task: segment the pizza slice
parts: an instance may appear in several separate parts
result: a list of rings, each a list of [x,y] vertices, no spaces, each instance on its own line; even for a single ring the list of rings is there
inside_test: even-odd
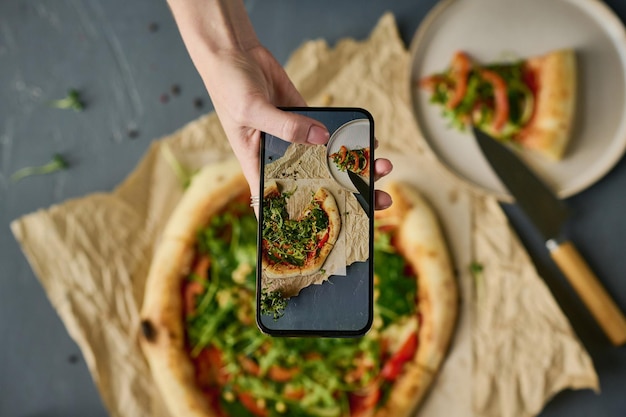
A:
[[[152,261],[146,285],[141,316],[141,345],[156,384],[173,417],[268,417],[284,415],[308,417],[404,417],[412,414],[425,395],[443,361],[453,332],[457,310],[457,289],[445,244],[433,212],[415,190],[403,184],[390,184],[388,188],[394,199],[393,209],[377,213],[375,255],[376,297],[375,318],[372,330],[363,338],[273,338],[262,333],[254,326],[256,221],[250,206],[248,187],[236,160],[206,167],[194,179],[167,224]]]
[[[362,176],[369,176],[369,167],[370,151],[369,147],[363,148],[348,149],[346,146],[342,145],[338,151],[330,155],[329,156],[338,169],[343,172],[350,171]]]
[[[341,227],[341,217],[335,200],[331,193],[324,188],[320,188],[313,194],[310,204],[297,219],[291,219],[287,211],[287,199],[293,194],[288,192],[281,192],[276,181],[269,181],[264,190],[262,222],[262,259],[263,271],[268,278],[285,278],[297,276],[305,276],[313,274],[320,270],[336,243]]]
[[[565,49],[550,52],[544,55],[507,63],[478,64],[462,51],[455,52],[448,70],[420,79],[420,87],[431,93],[430,102],[443,107],[443,114],[453,126],[462,130],[468,125],[472,124],[494,137],[506,141],[511,141],[555,161],[562,159],[571,133],[576,101],[576,64],[574,50]]]

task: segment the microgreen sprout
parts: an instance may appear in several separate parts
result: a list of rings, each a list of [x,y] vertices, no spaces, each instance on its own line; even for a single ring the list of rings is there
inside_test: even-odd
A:
[[[84,110],[85,106],[80,96],[80,92],[75,89],[71,89],[65,98],[52,101],[50,104],[53,107],[61,109],[72,109],[78,112]]]
[[[476,261],[472,261],[469,266],[469,270],[474,280],[475,294],[477,305],[482,307],[484,303],[485,294],[484,281],[484,274],[483,276],[484,269],[484,265]]]
[[[168,164],[171,168],[185,190],[190,184],[192,179],[192,178],[197,172],[197,170],[191,170],[182,165],[174,155],[170,148],[165,142],[161,147],[162,154]]]
[[[67,169],[69,166],[68,162],[59,154],[55,154],[50,162],[40,166],[27,167],[20,169],[11,175],[11,181],[16,182],[26,177],[33,175],[39,175],[48,174],[60,170]]]

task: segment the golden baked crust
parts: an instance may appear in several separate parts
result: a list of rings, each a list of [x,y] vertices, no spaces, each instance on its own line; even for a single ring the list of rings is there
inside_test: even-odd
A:
[[[183,324],[182,282],[189,273],[195,253],[196,232],[206,225],[211,217],[222,210],[229,202],[248,191],[248,185],[235,159],[230,159],[222,163],[208,166],[195,176],[191,184],[168,221],[152,261],[147,281],[141,315],[142,336],[140,340],[141,347],[148,362],[155,381],[172,415],[191,417],[215,417],[215,413],[209,406],[196,382],[194,366],[185,348],[185,330]]]
[[[337,240],[341,226],[341,219],[338,207],[334,197],[325,188],[319,188],[312,199],[318,202],[329,218],[328,229],[329,237],[322,247],[317,258],[315,258],[313,262],[307,263],[301,270],[301,275],[308,275],[316,273],[321,269],[334,246]]]
[[[574,51],[570,49],[565,49],[552,52],[543,56],[528,59],[524,65],[534,73],[538,88],[535,100],[535,109],[534,114],[528,125],[518,134],[517,138],[524,147],[534,150],[552,160],[558,160],[562,159],[571,136],[576,102],[576,60]]]
[[[389,209],[376,213],[376,218],[397,227],[397,247],[416,273],[418,282],[418,312],[420,319],[418,330],[418,348],[412,361],[408,363],[402,374],[394,386],[386,406],[377,413],[376,417],[387,417],[408,415],[418,406],[443,362],[455,329],[458,310],[458,290],[447,246],[435,214],[430,206],[414,188],[402,182],[390,182],[383,188],[392,196],[393,204]]]

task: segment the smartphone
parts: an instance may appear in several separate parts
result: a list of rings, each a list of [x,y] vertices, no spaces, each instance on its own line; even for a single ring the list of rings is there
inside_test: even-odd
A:
[[[347,337],[364,335],[371,327],[373,315],[373,229],[374,121],[370,113],[360,108],[282,108],[315,119],[326,125],[331,137],[326,145],[294,144],[268,134],[261,134],[260,167],[261,194],[259,213],[256,315],[259,328],[265,333],[275,336],[304,336]]]

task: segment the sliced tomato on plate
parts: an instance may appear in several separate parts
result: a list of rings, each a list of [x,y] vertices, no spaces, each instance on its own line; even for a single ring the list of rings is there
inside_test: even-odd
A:
[[[480,73],[483,79],[488,82],[493,86],[495,103],[494,104],[494,116],[492,125],[495,132],[500,132],[505,125],[509,117],[509,106],[506,81],[494,71],[482,69]]]
[[[454,109],[461,103],[467,92],[468,78],[471,68],[471,62],[468,56],[463,52],[457,51],[454,56],[451,65],[451,74],[455,82],[455,88],[447,104],[447,108]]]

